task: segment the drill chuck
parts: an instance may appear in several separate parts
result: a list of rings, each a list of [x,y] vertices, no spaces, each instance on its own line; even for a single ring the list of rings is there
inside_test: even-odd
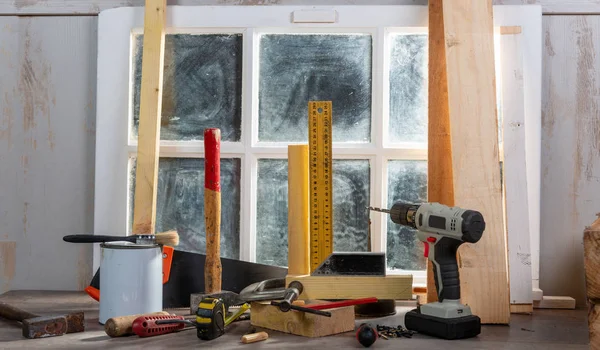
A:
[[[417,228],[415,218],[419,205],[397,202],[392,207],[390,210],[390,217],[393,222],[397,224],[414,228]]]
[[[367,209],[381,212],[388,213],[392,221],[397,224],[414,228],[417,228],[415,218],[419,205],[412,204],[400,202],[396,202],[391,209],[384,209],[372,207],[367,207]]]

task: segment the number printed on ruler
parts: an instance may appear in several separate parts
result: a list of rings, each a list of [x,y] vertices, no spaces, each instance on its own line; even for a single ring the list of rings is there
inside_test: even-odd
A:
[[[310,206],[311,210],[310,231],[311,248],[310,253],[311,269],[314,270],[333,252],[332,207],[332,118],[331,114],[332,108],[332,101],[310,101],[309,106],[309,117],[310,169]]]

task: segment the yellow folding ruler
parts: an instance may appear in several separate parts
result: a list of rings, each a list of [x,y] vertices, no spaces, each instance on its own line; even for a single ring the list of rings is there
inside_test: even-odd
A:
[[[310,180],[310,259],[311,271],[317,268],[333,251],[333,214],[332,191],[333,174],[332,169],[332,101],[310,101],[308,107],[309,140],[310,150],[309,158]]]

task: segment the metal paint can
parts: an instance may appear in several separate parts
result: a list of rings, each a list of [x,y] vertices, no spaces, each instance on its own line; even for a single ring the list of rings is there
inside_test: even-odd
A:
[[[129,242],[107,242],[101,244],[100,287],[99,323],[104,324],[110,318],[114,317],[157,312],[162,311],[163,301],[162,265],[163,261],[161,246],[154,244],[137,244]]]

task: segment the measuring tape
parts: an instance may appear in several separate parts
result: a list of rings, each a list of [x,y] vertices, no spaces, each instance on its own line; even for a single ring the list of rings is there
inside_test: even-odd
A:
[[[310,101],[308,107],[310,157],[309,161],[310,177],[310,255],[311,271],[317,268],[333,251],[333,220],[332,185],[333,180],[332,163],[332,101]]]

